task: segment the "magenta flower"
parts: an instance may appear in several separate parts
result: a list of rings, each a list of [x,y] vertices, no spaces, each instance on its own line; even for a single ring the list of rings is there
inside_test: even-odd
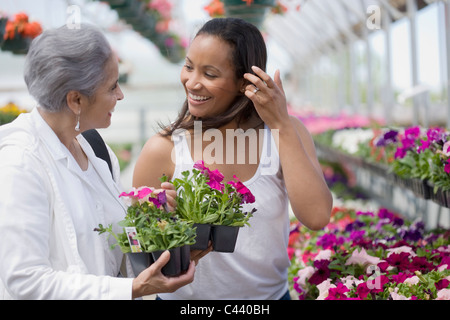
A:
[[[400,273],[392,275],[392,281],[396,283],[402,283],[407,279],[413,276],[413,274],[411,274],[400,272]]]
[[[251,192],[239,179],[239,178],[234,175],[233,174],[233,178],[237,181],[229,181],[228,184],[232,185],[236,190],[237,192],[241,194],[243,198],[242,203],[253,203],[255,202],[255,198],[253,194]]]
[[[450,174],[450,158],[446,160],[448,161],[445,163],[444,170],[447,174]]]
[[[389,278],[385,275],[380,275],[373,280],[370,286],[367,287],[371,290],[371,293],[378,293],[383,291],[384,289],[384,285],[387,283],[389,283]]]
[[[450,256],[443,256],[440,265],[439,263],[439,267],[447,265],[446,269],[450,269]]]
[[[345,239],[341,236],[337,238],[335,234],[331,234],[325,233],[325,234],[319,237],[318,238],[316,245],[321,246],[325,249],[329,249],[335,247],[335,246],[339,246],[344,243]]]
[[[225,176],[218,170],[210,170],[201,159],[193,165],[193,170],[191,174],[187,171],[182,172],[183,178],[174,180],[175,189],[180,192],[176,200],[183,199],[183,204],[180,211],[183,218],[198,223],[210,223],[240,227],[246,225],[250,225],[248,221],[256,210],[256,208],[246,212],[242,205],[244,203],[251,203],[255,202],[255,198],[248,188],[235,176],[233,176],[236,181],[231,181],[225,184],[223,181]],[[183,190],[192,190],[189,194]]]
[[[394,253],[390,255],[385,259],[391,266],[396,267],[400,270],[403,270],[408,269],[409,265],[409,256],[410,254],[406,252],[401,252],[399,253]]]
[[[360,283],[357,287],[356,292],[359,298],[364,299],[365,299],[370,292],[370,289],[368,287],[366,282],[362,282],[364,283]]]
[[[446,135],[445,131],[443,128],[437,127],[436,128],[432,128],[428,129],[426,135],[427,133],[428,140],[431,142],[438,142],[445,141]]]
[[[224,186],[221,182],[222,182],[224,177],[222,173],[216,169],[217,170],[211,171],[208,168],[209,176],[209,181],[206,183],[212,188],[221,191],[223,190]]]
[[[224,177],[222,173],[216,169],[216,170],[212,171],[207,167],[205,166],[203,161],[201,160],[200,160],[195,163],[193,167],[196,169],[200,170],[208,179],[207,185],[208,185],[212,188],[221,191],[223,191],[224,185],[221,183]]]
[[[209,172],[209,168],[204,165],[204,161],[202,160],[200,160],[196,162],[193,166],[193,168],[200,170],[203,174],[205,170]]]
[[[315,261],[314,262],[314,266],[316,270],[309,279],[308,281],[310,284],[314,284],[317,285],[321,283],[325,280],[330,276],[330,271],[328,267],[328,266],[330,262],[329,260],[317,260]]]
[[[431,271],[435,269],[435,267],[433,264],[433,263],[427,261],[426,257],[420,257],[416,256],[414,257],[413,257],[411,262],[409,266],[409,270],[412,272],[419,271],[423,272],[427,272]]]
[[[159,201],[158,200],[158,199],[151,197],[149,197],[148,202],[150,202],[154,204],[157,208],[160,208],[161,205]]]
[[[404,133],[406,138],[412,140],[413,140],[419,137],[420,133],[420,127],[418,126],[414,126],[416,127],[410,127],[406,129],[405,129]]]
[[[396,150],[395,154],[394,155],[395,159],[399,159],[399,158],[401,159],[405,157],[407,150],[407,149],[400,147],[399,146]]]
[[[329,293],[325,300],[347,300],[348,298],[345,293],[349,291],[350,291],[344,284],[340,283],[338,283],[336,287],[337,288],[330,288],[328,292]]]
[[[132,191],[128,193],[127,192],[123,192],[118,196],[121,197],[134,197],[135,192],[133,191]]]
[[[445,289],[449,286],[450,282],[450,281],[444,278],[444,279],[439,280],[436,284],[435,282],[435,286],[437,290]]]
[[[148,195],[152,193],[152,189],[147,187],[146,187],[139,189],[137,193],[137,197],[140,199],[143,199]]]
[[[356,231],[352,231],[349,238],[350,238],[353,242],[362,240],[366,231],[364,230],[354,230]]]
[[[430,147],[430,141],[428,140],[421,140],[421,144],[422,145],[418,146],[417,152],[418,150],[418,153],[420,153],[424,151]]]

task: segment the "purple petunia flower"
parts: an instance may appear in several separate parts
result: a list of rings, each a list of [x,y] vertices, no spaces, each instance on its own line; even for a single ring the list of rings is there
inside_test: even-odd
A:
[[[314,262],[314,266],[316,270],[313,274],[308,280],[309,283],[317,285],[321,283],[327,279],[329,277],[330,273],[328,266],[330,262],[329,260],[317,260],[315,261]]]

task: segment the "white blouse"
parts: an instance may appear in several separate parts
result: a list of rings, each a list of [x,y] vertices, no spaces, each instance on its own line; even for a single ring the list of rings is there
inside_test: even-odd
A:
[[[126,208],[119,197],[120,192],[119,179],[120,172],[116,156],[108,147],[114,170],[114,181],[105,161],[96,157],[89,143],[80,134],[77,138],[89,160],[89,168],[83,172],[71,154],[40,115],[35,108],[31,113],[23,114],[11,124],[0,126],[0,232],[2,239],[0,243],[0,299],[131,299],[133,279],[117,277],[123,256],[119,248],[111,250],[110,245],[114,239],[107,240],[107,235],[100,235],[93,230],[100,223],[104,225],[115,224],[124,218]]]

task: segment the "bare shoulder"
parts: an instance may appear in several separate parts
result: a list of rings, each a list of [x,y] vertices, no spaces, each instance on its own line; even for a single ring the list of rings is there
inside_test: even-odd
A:
[[[173,143],[170,137],[165,137],[159,134],[156,134],[148,139],[141,151],[138,158],[134,169],[133,180],[133,186],[137,187],[144,185],[154,187],[160,187],[159,179],[162,175],[166,175],[171,179],[175,166],[172,160]]]
[[[159,134],[155,134],[154,136],[150,137],[144,145],[141,154],[145,154],[147,156],[152,157],[156,156],[158,157],[165,156],[168,152],[170,157],[170,153],[172,150],[173,146],[173,142],[171,138],[170,137],[166,137]]]

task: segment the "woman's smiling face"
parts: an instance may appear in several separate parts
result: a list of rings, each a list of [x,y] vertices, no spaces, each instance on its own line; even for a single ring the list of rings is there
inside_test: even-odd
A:
[[[218,115],[227,110],[240,92],[243,87],[244,79],[236,79],[235,72],[235,68],[232,63],[233,48],[226,42],[215,36],[201,34],[194,39],[187,53],[185,65],[180,76],[181,81],[185,89],[190,113],[195,117],[206,118]]]
[[[117,57],[114,53],[106,63],[104,71],[106,80],[102,83],[95,93],[95,95],[90,100],[88,108],[81,113],[81,119],[84,125],[90,128],[106,128],[110,126],[112,114],[118,100],[122,100],[124,97],[123,93],[120,88],[118,82],[119,73],[118,72],[118,61]]]

